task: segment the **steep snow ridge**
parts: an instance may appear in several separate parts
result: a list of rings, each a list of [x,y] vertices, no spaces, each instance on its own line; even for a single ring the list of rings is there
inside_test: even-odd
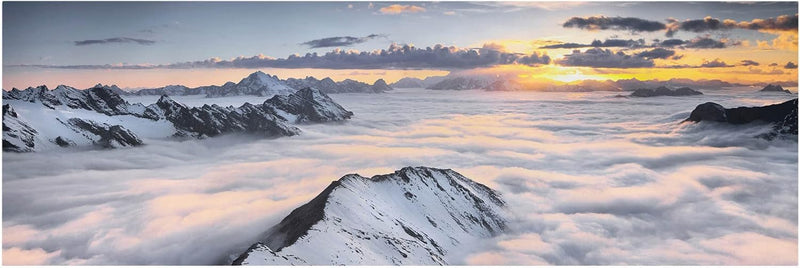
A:
[[[423,167],[406,167],[393,173],[366,178],[355,174],[346,175],[330,184],[323,192],[308,203],[294,210],[277,225],[271,228],[262,242],[256,243],[235,260],[233,264],[256,265],[401,265],[443,265],[454,262],[448,257],[461,254],[465,246],[496,235],[506,230],[507,215],[505,203],[497,192],[452,170]]]

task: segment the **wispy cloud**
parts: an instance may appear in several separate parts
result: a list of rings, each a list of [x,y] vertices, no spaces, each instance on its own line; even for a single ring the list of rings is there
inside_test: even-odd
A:
[[[370,35],[363,37],[342,36],[325,38],[313,40],[302,43],[302,45],[306,45],[312,48],[339,47],[344,46],[351,46],[355,44],[363,43],[372,39],[380,37],[385,37],[385,35],[374,34],[370,34]]]
[[[411,13],[415,13],[422,12],[426,11],[426,9],[422,7],[413,5],[406,5],[392,4],[394,5],[387,6],[379,9],[379,11],[383,14],[392,14]]]
[[[151,45],[156,43],[156,41],[144,39],[140,39],[127,37],[113,37],[115,38],[99,39],[95,39],[75,41],[73,43],[77,46],[93,45],[104,44],[127,43],[133,43],[141,45]]]

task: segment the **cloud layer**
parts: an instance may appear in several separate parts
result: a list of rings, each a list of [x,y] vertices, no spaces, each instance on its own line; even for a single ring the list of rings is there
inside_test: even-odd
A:
[[[16,65],[47,68],[80,69],[181,69],[204,68],[310,68],[333,69],[467,69],[505,64],[521,64],[530,66],[550,63],[550,57],[545,54],[532,53],[527,55],[518,53],[503,52],[487,46],[480,48],[460,48],[452,46],[435,45],[434,47],[418,48],[412,45],[405,45],[391,44],[388,48],[369,52],[337,49],[324,54],[310,53],[303,55],[291,55],[286,58],[274,58],[261,55],[250,57],[240,57],[229,60],[214,58],[201,61],[187,62],[162,65],[71,65],[63,66],[41,65]]]
[[[344,124],[303,126],[302,136],[270,140],[231,136],[182,142],[149,140],[145,147],[115,150],[3,155],[3,263],[71,264],[217,264],[228,260],[229,254],[240,252],[292,209],[309,200],[342,174],[355,173],[367,176],[394,171],[400,167],[421,165],[450,168],[500,191],[515,215],[507,234],[483,244],[465,245],[468,252],[453,255],[452,264],[611,264],[624,265],[669,264],[709,265],[726,264],[793,264],[797,262],[797,145],[795,141],[767,141],[751,138],[770,129],[759,125],[679,124],[697,104],[712,100],[728,107],[763,105],[783,101],[784,96],[759,94],[751,90],[721,94],[712,91],[688,101],[684,98],[654,100],[613,98],[613,93],[564,94],[507,92],[499,95],[482,92],[412,91],[381,96],[353,94],[331,96],[357,116]],[[224,106],[264,100],[234,97],[215,100]],[[196,106],[210,99],[186,97],[177,99]],[[133,100],[151,103],[157,95]]]

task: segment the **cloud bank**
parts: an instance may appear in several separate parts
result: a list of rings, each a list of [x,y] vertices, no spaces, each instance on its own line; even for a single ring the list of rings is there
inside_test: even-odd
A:
[[[688,101],[683,98],[654,100],[613,98],[614,93],[560,94],[517,92],[490,94],[482,92],[413,91],[383,96],[379,103],[373,95],[350,94],[331,96],[357,116],[344,124],[303,126],[302,136],[270,140],[231,136],[182,142],[149,140],[147,146],[129,149],[28,154],[3,154],[3,264],[220,264],[245,248],[292,209],[310,200],[332,181],[349,172],[369,176],[394,171],[400,167],[421,165],[450,168],[499,191],[516,216],[509,225],[512,231],[485,244],[464,245],[468,251],[450,261],[454,264],[564,264],[667,265],[773,264],[792,265],[797,262],[797,142],[778,140],[772,142],[751,138],[770,129],[759,125],[679,124],[697,104],[712,100],[728,107],[763,105],[783,101],[783,96],[764,95],[750,90],[728,94],[705,94]],[[234,97],[215,100],[224,106],[264,100]],[[185,97],[178,100],[196,106],[210,99]],[[151,103],[157,96],[133,100]]]

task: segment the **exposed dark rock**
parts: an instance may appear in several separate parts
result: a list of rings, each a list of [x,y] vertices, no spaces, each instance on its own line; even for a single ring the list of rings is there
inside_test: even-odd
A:
[[[760,92],[779,92],[790,93],[791,95],[791,91],[787,90],[786,90],[780,85],[775,85],[769,84],[763,88]]]
[[[723,122],[733,124],[745,124],[753,122],[757,122],[770,123],[774,125],[773,131],[762,138],[770,139],[774,138],[780,134],[785,134],[798,135],[797,125],[798,121],[797,117],[798,103],[798,98],[778,104],[776,104],[760,107],[742,107],[727,109],[720,105],[712,102],[708,102],[697,106],[692,112],[686,121],[696,122],[707,121]]]
[[[702,95],[702,93],[687,87],[677,88],[679,89],[672,90],[666,87],[662,86],[655,89],[651,89],[643,88],[635,90],[630,96],[637,97],[644,97],[667,96],[683,96],[698,95]]]
[[[53,142],[57,144],[58,146],[62,147],[66,147],[75,146],[75,142],[72,141],[66,138],[64,138],[60,136],[58,136]]]
[[[93,139],[96,145],[105,148],[112,148],[136,146],[143,145],[143,142],[131,131],[119,125],[111,125],[78,118],[72,118],[68,120],[68,124],[77,128],[85,130],[92,134],[99,136],[99,139]]]
[[[171,122],[177,129],[192,133],[198,137],[213,137],[221,134],[238,132],[255,133],[266,137],[289,136],[299,134],[300,130],[292,126],[287,125],[285,120],[276,116],[274,110],[246,103],[238,108],[228,107],[221,107],[217,105],[205,105],[201,107],[187,107],[164,95],[155,104],[148,106],[145,115],[166,119]]]

